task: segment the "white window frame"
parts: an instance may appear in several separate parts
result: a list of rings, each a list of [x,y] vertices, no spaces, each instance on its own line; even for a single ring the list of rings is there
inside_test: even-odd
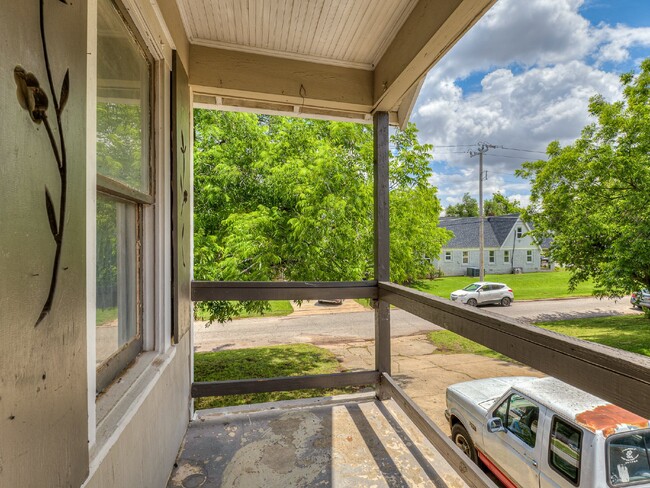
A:
[[[523,228],[520,226],[516,228],[516,237],[517,239],[521,239],[523,236]]]
[[[488,260],[489,264],[495,264],[496,258],[496,254],[494,250],[489,250],[488,253]]]
[[[528,263],[533,263],[533,250],[527,250],[526,261]]]
[[[504,250],[503,258],[503,262],[505,263],[509,263],[510,261],[510,250]]]
[[[108,438],[98,439],[98,422],[109,417],[116,424],[128,420],[128,413],[119,410],[120,399],[127,395],[130,387],[148,379],[144,373],[156,365],[160,367],[173,357],[175,350],[171,344],[172,317],[171,308],[171,191],[169,187],[171,168],[166,162],[171,159],[171,146],[170,133],[172,40],[161,20],[142,11],[142,7],[132,0],[121,0],[123,14],[144,41],[142,47],[152,57],[151,148],[152,191],[155,196],[155,204],[143,208],[142,291],[142,318],[143,352],[133,368],[127,369],[120,382],[114,384],[100,398],[96,399],[96,302],[96,223],[97,185],[96,133],[97,81],[97,0],[87,0],[87,49],[88,55],[86,97],[86,245],[87,343],[88,429],[89,451],[97,450],[97,446],[109,442]]]
[[[462,264],[469,264],[469,251],[462,251]]]
[[[447,262],[451,262],[453,259],[452,251],[445,251],[445,261]]]

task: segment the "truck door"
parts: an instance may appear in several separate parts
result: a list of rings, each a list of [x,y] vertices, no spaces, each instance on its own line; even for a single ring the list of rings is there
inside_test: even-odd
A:
[[[543,427],[546,411],[544,407],[516,392],[511,392],[492,412],[492,416],[500,418],[504,427],[504,431],[493,433],[486,432],[484,438],[485,454],[498,470],[517,486],[528,488],[539,487],[539,471],[541,447],[543,439],[541,434]]]

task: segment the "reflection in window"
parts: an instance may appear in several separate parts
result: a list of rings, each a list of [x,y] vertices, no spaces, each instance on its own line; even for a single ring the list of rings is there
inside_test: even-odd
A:
[[[137,259],[136,252],[137,230],[137,209],[135,205],[115,201],[99,195],[97,202],[97,245],[96,274],[97,278],[96,305],[96,341],[97,365],[102,363],[138,335],[136,292],[137,286]]]
[[[150,83],[150,64],[123,19],[110,0],[98,1],[98,35],[97,150],[97,170],[99,174],[109,177],[145,193],[149,191],[149,149],[150,115],[149,111]]]
[[[549,450],[549,464],[564,477],[576,485],[579,479],[579,475],[581,452],[581,443],[582,437],[579,429],[571,425],[556,417],[552,422]]]
[[[534,447],[536,441],[536,437],[539,413],[539,407],[535,404],[524,397],[516,393],[511,395],[498,407],[494,413],[495,416],[501,419],[503,424],[506,429],[525,442],[528,446]]]

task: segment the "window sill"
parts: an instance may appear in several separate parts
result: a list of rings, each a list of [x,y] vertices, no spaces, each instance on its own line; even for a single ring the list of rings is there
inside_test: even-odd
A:
[[[173,360],[177,348],[173,347],[163,354],[155,352],[144,352],[139,355],[131,366],[103,393],[96,399],[96,442],[90,449],[90,468],[91,474],[129,423],[155,385],[167,366]]]

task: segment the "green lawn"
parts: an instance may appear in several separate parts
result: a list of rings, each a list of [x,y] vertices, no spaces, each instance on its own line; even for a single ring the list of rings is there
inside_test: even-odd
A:
[[[271,309],[263,314],[264,315],[253,313],[243,313],[237,317],[233,317],[233,320],[242,318],[261,317],[285,316],[292,313],[293,309],[290,301],[286,300],[277,300],[275,301],[269,301]],[[209,314],[197,307],[195,311],[195,318],[198,320],[209,320]]]
[[[550,322],[541,322],[536,325],[562,334],[605,345],[640,354],[650,356],[650,320],[639,314],[577,319]],[[435,353],[444,354],[471,353],[495,358],[504,359],[508,358],[490,349],[463,337],[446,330],[429,332],[427,338],[438,348]]]
[[[640,354],[650,356],[650,321],[642,313],[632,315],[625,315],[567,320],[551,322],[540,322],[536,325],[552,331],[589,341]]]
[[[99,326],[108,323],[112,322],[118,318],[118,312],[117,307],[113,307],[109,308],[100,308],[96,310],[96,325]]]
[[[215,381],[307,375],[336,373],[341,371],[340,365],[335,356],[325,349],[308,344],[297,344],[232,350],[204,353],[195,353],[195,367],[194,371],[195,381]],[[343,389],[318,389],[213,397],[198,398],[195,403],[196,409],[202,409],[283,400],[324,396],[355,392],[357,388],[347,388]]]
[[[591,296],[593,288],[592,283],[582,283],[572,292],[568,291],[569,271],[551,271],[550,272],[498,275],[486,275],[485,280],[505,283],[513,289],[515,300],[525,300],[570,297]],[[414,287],[420,290],[448,299],[451,292],[462,288],[478,280],[478,278],[458,276],[460,277],[445,277],[434,280],[424,280]]]

